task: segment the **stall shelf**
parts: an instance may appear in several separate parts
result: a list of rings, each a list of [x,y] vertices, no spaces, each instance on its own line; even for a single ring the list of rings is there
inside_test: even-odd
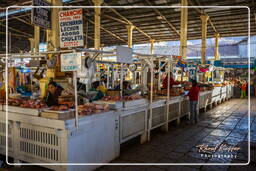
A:
[[[74,126],[75,121],[74,119],[60,120],[50,119],[10,112],[8,114],[8,120],[13,124],[9,124],[10,129],[8,132],[12,144],[7,147],[13,152],[8,155],[12,156],[16,161],[23,161],[33,163],[88,163],[109,162],[119,155],[119,132],[118,117],[116,113],[112,111],[86,116],[79,117],[79,126],[78,128]],[[80,165],[58,166],[48,165],[44,167],[56,170],[93,170],[99,166],[90,166]],[[0,116],[1,120],[5,121],[5,112],[1,111]],[[3,139],[5,134],[5,130],[1,128],[1,139]],[[4,145],[1,141],[1,149],[4,149]],[[5,124],[2,122],[1,127]],[[1,154],[5,153],[1,150]]]
[[[182,117],[190,114],[190,109],[189,98],[188,97],[184,97],[181,99],[180,106],[181,106],[180,117]]]
[[[211,105],[212,101],[212,91],[203,91],[205,92],[200,92],[199,97],[199,109],[204,109],[206,111],[208,105]]]
[[[162,99],[160,100],[154,100],[152,103],[152,125],[151,130],[152,130],[165,124],[166,122],[166,100]]]
[[[220,98],[221,100],[220,101],[222,102],[226,100],[227,96],[227,86],[223,86],[222,88],[221,86],[221,94]]]
[[[226,89],[227,93],[227,99],[230,99],[233,95],[233,86],[232,85],[228,85],[226,86],[227,90]]]
[[[0,126],[0,154],[4,154],[5,156],[6,152],[6,122],[3,122],[5,121],[1,119]],[[14,155],[13,151],[14,145],[14,134],[13,123],[14,122],[10,121],[8,123],[8,148],[9,146],[8,152],[9,156],[13,157]]]
[[[179,96],[175,96],[177,97],[171,97],[167,105],[169,105],[169,117],[168,115],[169,122],[177,119],[178,120],[179,120],[181,112],[181,97]]]
[[[218,105],[216,104],[219,103],[220,103],[221,99],[221,87],[214,87],[213,91],[212,92],[212,104]]]

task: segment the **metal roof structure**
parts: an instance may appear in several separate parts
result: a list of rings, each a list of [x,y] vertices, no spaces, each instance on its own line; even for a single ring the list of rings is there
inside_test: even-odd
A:
[[[103,46],[122,45],[126,45],[128,40],[126,25],[132,24],[136,27],[133,31],[133,44],[146,43],[153,38],[156,42],[165,41],[179,40],[180,24],[180,8],[155,8],[150,6],[180,6],[180,0],[105,0],[102,6],[120,6],[120,8],[102,8],[101,17],[101,43]],[[228,7],[229,8],[189,8],[188,13],[188,40],[201,38],[201,24],[200,15],[207,14],[209,17],[207,29],[207,38],[213,37],[215,32],[219,33],[221,37],[238,36],[248,36],[248,9],[245,7],[241,8],[237,8],[239,6],[246,6],[250,8],[250,19],[251,35],[256,35],[256,9],[255,0],[201,0],[188,0],[188,6],[236,6],[236,8]],[[34,30],[31,21],[31,10],[16,13],[9,16],[9,30],[11,33],[11,43],[13,52],[17,52],[20,50],[29,50],[29,43],[28,38],[32,38]],[[84,30],[87,47],[93,47],[94,37],[94,8],[88,8],[83,10],[84,16]],[[31,5],[33,1],[11,0],[1,0],[1,8],[0,12],[4,12],[6,7],[12,5]],[[5,17],[0,15],[0,52],[4,52],[5,42]],[[94,6],[92,0],[71,0],[63,4],[67,6]],[[148,6],[148,8],[122,8],[125,6]],[[45,30],[42,29],[40,38],[42,42],[45,41]]]

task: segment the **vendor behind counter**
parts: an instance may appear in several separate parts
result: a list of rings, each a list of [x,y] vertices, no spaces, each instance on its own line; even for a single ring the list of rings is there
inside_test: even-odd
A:
[[[48,86],[48,91],[46,96],[45,99],[44,99],[47,105],[47,106],[51,106],[58,105],[58,98],[61,94],[64,89],[55,82],[54,83],[53,81],[49,83]]]
[[[174,80],[172,72],[170,72],[169,77],[170,75],[170,80],[169,85],[170,83],[170,88],[174,87],[172,86],[175,85],[180,84],[174,81],[176,80]],[[162,83],[162,85],[163,89],[167,89],[168,85],[168,74],[167,74]]]

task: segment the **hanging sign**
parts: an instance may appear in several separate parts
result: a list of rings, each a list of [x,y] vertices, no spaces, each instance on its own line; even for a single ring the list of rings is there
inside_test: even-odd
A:
[[[132,56],[133,52],[132,48],[121,46],[117,46],[117,62],[122,63],[131,63],[129,64],[133,63],[133,59]]]
[[[83,24],[82,9],[73,9],[75,10],[71,10],[61,11],[59,12],[59,16],[60,36],[60,46],[61,48],[74,47],[84,46],[83,28]]]
[[[64,71],[76,71],[81,69],[81,58],[82,54],[80,53],[68,53],[64,54],[61,54],[61,69],[62,73]]]
[[[51,8],[43,8],[43,6],[51,6],[50,3],[45,2],[44,0],[33,0],[33,1],[32,5],[37,7],[32,8],[32,15],[31,19],[33,24],[43,28],[50,29],[51,29]]]

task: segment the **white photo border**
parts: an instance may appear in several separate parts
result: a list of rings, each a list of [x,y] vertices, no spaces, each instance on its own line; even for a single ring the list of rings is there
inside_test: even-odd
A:
[[[9,163],[8,160],[8,136],[6,136],[6,162],[8,165],[19,166],[25,165],[32,166],[36,165],[40,166],[47,165],[62,165],[66,166],[71,165],[101,165],[99,166],[108,165],[248,165],[250,162],[250,132],[251,134],[250,127],[250,92],[250,85],[249,83],[248,98],[248,152],[248,162],[246,163]],[[70,8],[106,8],[116,8],[123,9],[128,8],[126,9],[135,8],[155,8],[160,9],[183,8],[221,8],[219,9],[228,8],[226,9],[235,8],[246,8],[248,11],[248,39],[247,43],[248,49],[247,47],[248,61],[248,84],[250,81],[250,57],[251,59],[250,52],[250,8],[247,6],[44,6],[44,8]],[[5,86],[7,90],[8,90],[8,56],[9,52],[8,25],[8,13],[9,9],[14,8],[41,8],[38,6],[8,6],[6,9],[6,58],[5,56],[6,64],[6,70],[5,74],[6,78]],[[8,135],[8,103],[6,103],[6,135]],[[7,92],[6,90],[6,102],[8,99],[8,91]]]

